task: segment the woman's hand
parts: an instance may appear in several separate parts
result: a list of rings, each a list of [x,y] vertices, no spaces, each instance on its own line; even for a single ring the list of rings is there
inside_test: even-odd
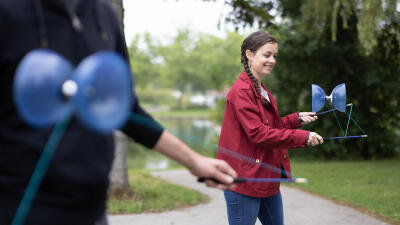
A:
[[[305,125],[316,120],[317,119],[319,118],[315,115],[317,113],[313,112],[300,112],[299,115],[299,120],[300,120],[302,125]]]
[[[307,143],[308,145],[315,146],[315,145],[322,144],[324,141],[322,137],[316,133],[314,132],[310,132],[309,137]]]

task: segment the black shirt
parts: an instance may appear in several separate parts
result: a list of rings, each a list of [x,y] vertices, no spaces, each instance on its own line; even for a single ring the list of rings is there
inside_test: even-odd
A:
[[[17,112],[13,102],[12,89],[15,70],[19,62],[29,51],[42,47],[47,47],[69,60],[73,65],[77,65],[82,59],[100,50],[113,50],[126,57],[128,63],[128,55],[124,39],[116,16],[110,5],[103,0],[81,0],[76,6],[73,13],[79,19],[82,30],[73,25],[71,12],[60,7],[50,4],[51,0],[0,0],[0,7],[0,225],[9,225],[12,219],[45,144],[52,129],[39,130],[32,128],[21,119]],[[73,118],[68,127],[51,162],[25,223],[35,225],[75,224],[90,225],[105,213],[106,192],[109,184],[108,177],[112,164],[114,151],[114,146],[112,134],[107,135],[96,133],[84,126],[80,122]],[[157,123],[140,107],[138,98],[132,107],[132,111],[148,118],[152,121],[153,125],[149,126],[142,124],[129,123],[122,129],[125,133],[136,141],[150,148],[154,146],[163,131],[162,127]]]

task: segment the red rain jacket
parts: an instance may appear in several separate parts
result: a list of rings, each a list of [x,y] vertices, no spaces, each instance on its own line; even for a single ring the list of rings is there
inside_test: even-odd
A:
[[[225,160],[228,163],[237,171],[239,177],[252,178],[281,178],[281,173],[262,167],[259,162],[268,164],[279,169],[283,167],[288,177],[290,178],[290,166],[288,152],[288,148],[304,148],[308,139],[309,131],[297,130],[301,125],[298,119],[298,112],[281,118],[278,112],[276,101],[269,91],[263,86],[268,93],[272,107],[263,106],[260,96],[257,92],[253,83],[244,70],[228,92],[226,106],[219,143],[217,158]],[[280,183],[242,183],[237,185],[232,190],[238,193],[255,197],[266,197],[278,194]],[[238,157],[239,153],[243,157]]]

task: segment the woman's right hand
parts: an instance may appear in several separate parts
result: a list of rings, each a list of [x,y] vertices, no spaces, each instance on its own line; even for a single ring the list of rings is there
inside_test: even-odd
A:
[[[310,132],[309,137],[307,143],[308,145],[315,146],[319,144],[322,144],[324,141],[322,137],[316,133],[314,132]]]

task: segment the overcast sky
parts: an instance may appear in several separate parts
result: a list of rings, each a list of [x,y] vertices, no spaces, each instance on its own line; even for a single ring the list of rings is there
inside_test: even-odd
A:
[[[233,30],[233,25],[225,25],[224,20],[224,16],[231,11],[228,5],[224,6],[223,0],[218,0],[215,2],[204,2],[200,0],[123,0],[125,11],[125,16],[124,20],[125,26],[125,33],[128,46],[136,34],[142,34],[146,32],[149,32],[159,40],[167,40],[172,37],[177,33],[177,29],[187,27],[194,31],[207,33],[216,35],[220,37],[224,36],[226,30]],[[221,24],[222,22],[221,30],[218,30],[217,24],[221,17],[222,15]]]

